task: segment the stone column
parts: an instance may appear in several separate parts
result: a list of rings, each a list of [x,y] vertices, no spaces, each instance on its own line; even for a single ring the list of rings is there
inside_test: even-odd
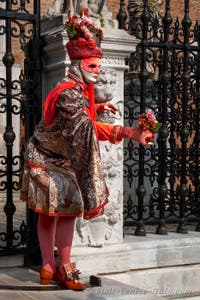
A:
[[[100,142],[103,165],[108,188],[110,192],[109,203],[105,209],[105,215],[90,221],[86,221],[81,218],[77,219],[76,230],[74,241],[74,245],[87,245],[97,247],[107,244],[121,243],[123,240],[123,141],[117,145],[113,145],[108,142]],[[128,67],[125,61],[134,50],[136,42],[134,38],[124,31],[113,27],[107,26],[103,28],[104,36],[101,46],[103,53],[102,68],[104,72],[115,79],[109,83],[113,84],[112,93],[112,103],[118,106],[119,110],[117,114],[113,117],[109,114],[108,119],[112,119],[112,123],[116,124],[123,125],[124,97],[124,74]],[[61,15],[43,21],[43,37],[45,41],[44,56],[44,70],[43,74],[44,84],[44,98],[49,91],[54,87],[56,83],[62,80],[65,76],[70,62],[66,52],[65,45],[68,40],[67,35],[63,30],[63,25],[66,20],[66,15]]]

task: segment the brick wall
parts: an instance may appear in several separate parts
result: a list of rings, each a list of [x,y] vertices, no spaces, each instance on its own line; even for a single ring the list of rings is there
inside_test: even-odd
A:
[[[51,6],[53,2],[53,0],[41,0],[41,15],[43,15],[47,12],[49,7],[51,7]]]
[[[184,0],[171,0],[171,14],[173,18],[176,18],[178,16],[181,21],[184,15]],[[190,12],[190,17],[194,23],[196,20],[200,20],[200,0],[191,0],[188,2],[190,2],[189,6]]]

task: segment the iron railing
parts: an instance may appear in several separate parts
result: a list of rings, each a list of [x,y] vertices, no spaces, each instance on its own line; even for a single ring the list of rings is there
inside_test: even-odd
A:
[[[127,87],[125,105],[125,123],[130,126],[137,124],[138,113],[144,113],[146,108],[153,109],[159,121],[163,124],[156,138],[155,145],[149,148],[145,148],[130,141],[125,144],[124,171],[125,188],[124,219],[124,226],[136,226],[135,235],[146,235],[145,224],[158,224],[156,231],[159,234],[167,234],[167,223],[177,223],[177,233],[188,233],[187,224],[191,222],[197,225],[195,229],[199,230],[200,212],[200,54],[200,23],[191,21],[189,13],[189,0],[184,0],[184,15],[182,21],[177,17],[174,21],[171,16],[170,0],[165,0],[165,12],[162,17],[158,14],[153,14],[147,0],[140,0],[142,8],[140,18],[134,14],[134,10],[132,10],[127,24],[124,14],[124,1],[120,1],[121,7],[118,16],[120,27],[127,30],[138,38],[137,50],[131,56],[129,61],[130,69],[126,77]],[[129,9],[134,1],[129,0]],[[120,21],[120,11],[123,15]]]
[[[0,76],[0,112],[1,116],[5,116],[5,124],[1,124],[5,127],[2,144],[5,143],[5,153],[1,153],[0,166],[0,192],[5,195],[5,202],[4,211],[6,215],[6,231],[0,232],[0,255],[8,255],[21,253],[29,257],[30,254],[34,256],[38,252],[36,228],[36,223],[37,217],[34,213],[27,210],[26,219],[21,221],[21,225],[17,228],[13,221],[16,210],[16,206],[14,202],[14,195],[17,194],[20,174],[23,164],[23,154],[22,156],[24,142],[20,141],[18,146],[21,146],[21,151],[15,156],[14,145],[15,139],[25,136],[25,141],[29,137],[33,130],[35,124],[40,120],[41,114],[41,68],[40,45],[40,0],[28,1],[0,0],[0,37],[6,47],[2,47],[0,52],[4,52],[1,57],[2,63],[2,70]],[[16,133],[16,121],[21,124]],[[22,71],[18,72],[19,68]]]

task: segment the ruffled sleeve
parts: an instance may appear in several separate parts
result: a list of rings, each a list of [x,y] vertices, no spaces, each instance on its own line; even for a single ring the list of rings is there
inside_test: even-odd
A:
[[[113,125],[105,123],[98,122],[94,122],[95,124],[97,136],[99,140],[104,141],[109,141],[114,144],[118,144],[122,139],[122,126],[118,125]]]

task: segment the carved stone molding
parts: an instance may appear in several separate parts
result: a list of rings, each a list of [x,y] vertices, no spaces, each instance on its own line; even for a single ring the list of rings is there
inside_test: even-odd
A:
[[[108,57],[103,57],[102,62],[103,65],[107,67],[109,66],[111,67],[115,66],[115,67],[119,66],[124,67],[125,65],[125,59],[124,57],[114,56],[106,56]]]

